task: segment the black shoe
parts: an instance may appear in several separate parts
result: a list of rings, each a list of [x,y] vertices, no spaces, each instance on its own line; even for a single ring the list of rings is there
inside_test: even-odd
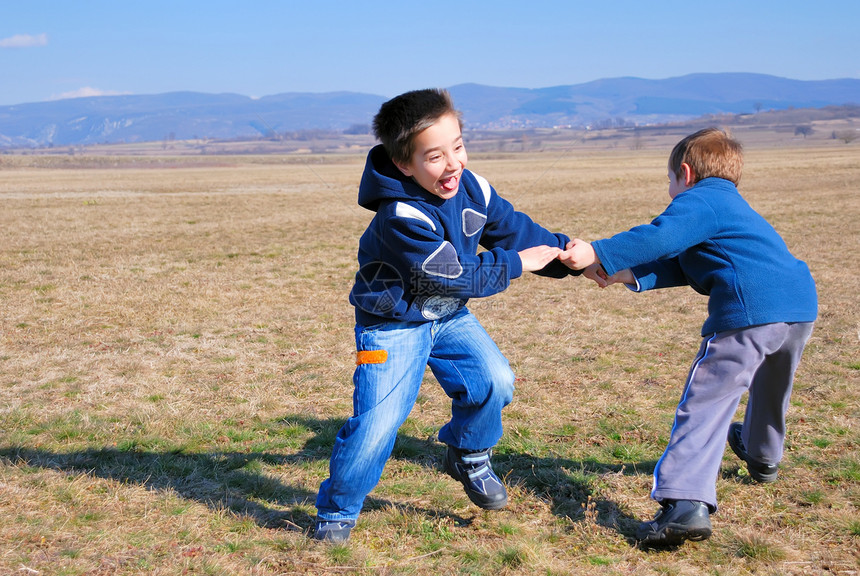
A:
[[[507,493],[504,485],[494,472],[490,461],[491,449],[469,452],[448,446],[445,461],[445,470],[450,476],[463,484],[467,495],[472,502],[481,508],[489,510],[497,510],[505,507],[507,503]]]
[[[317,518],[315,525],[315,530],[313,534],[313,539],[335,543],[345,543],[349,538],[351,530],[356,524],[355,520],[326,520]]]
[[[735,455],[746,463],[749,474],[755,481],[762,483],[770,483],[777,480],[778,472],[778,465],[774,464],[772,465],[764,464],[750,457],[747,453],[743,443],[741,434],[742,430],[742,424],[738,422],[730,424],[727,441]]]
[[[636,538],[643,546],[669,546],[681,544],[686,540],[697,541],[708,539],[712,532],[708,507],[704,502],[689,500],[666,500],[652,521],[641,523],[637,529]]]

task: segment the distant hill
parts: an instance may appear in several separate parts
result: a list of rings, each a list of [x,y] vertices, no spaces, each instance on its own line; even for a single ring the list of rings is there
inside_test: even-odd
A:
[[[316,130],[339,131],[367,131],[373,115],[386,97],[352,92],[314,93],[286,93],[255,99],[240,95],[180,92],[154,95],[89,97],[0,107],[0,147],[38,147],[169,140],[274,138],[281,134]],[[465,83],[448,88],[470,129],[497,129],[563,126],[639,125],[679,121],[710,114],[735,114],[761,111],[860,104],[860,79],[801,81],[759,74],[724,73],[720,74],[696,74],[660,80],[627,77],[599,80],[582,84],[534,89],[496,87]]]
[[[179,92],[156,95],[88,97],[0,107],[0,146],[60,146],[102,143],[158,141],[163,140],[261,138],[288,131],[320,129],[342,130],[354,123],[367,122],[368,117],[385,99],[380,96],[343,92],[319,94],[289,93],[254,99],[242,95]]]

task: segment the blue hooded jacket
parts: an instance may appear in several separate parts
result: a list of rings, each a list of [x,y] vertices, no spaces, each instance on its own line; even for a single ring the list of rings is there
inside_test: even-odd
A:
[[[702,328],[702,335],[778,322],[813,322],[817,316],[817,295],[814,281],[806,264],[793,256],[775,229],[746,202],[732,182],[719,178],[706,178],[676,196],[662,213],[649,224],[639,226],[591,244],[608,275],[630,267],[637,281],[636,291],[684,285],[689,285],[698,292],[709,296],[708,307],[709,315]]]
[[[471,298],[490,296],[506,289],[512,279],[522,276],[522,265],[518,254],[520,250],[539,245],[565,247],[569,237],[547,231],[498,195],[485,179],[467,170],[462,173],[459,190],[454,197],[445,200],[428,192],[398,170],[380,144],[369,152],[359,188],[358,204],[377,213],[360,239],[358,255],[359,268],[350,296],[358,324],[367,326],[384,322],[425,322],[438,319],[456,311]],[[538,274],[559,278],[570,275],[571,271],[558,261],[554,261]],[[487,249],[478,254],[479,245]]]

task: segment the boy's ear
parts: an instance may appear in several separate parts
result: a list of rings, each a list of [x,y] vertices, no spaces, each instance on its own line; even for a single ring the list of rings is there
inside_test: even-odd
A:
[[[408,165],[409,164],[404,164],[400,162],[394,161],[393,162],[395,165],[404,175],[408,177],[412,177],[412,172]]]
[[[686,163],[682,163],[681,166],[682,174],[683,172],[685,186],[690,187],[695,183],[695,173],[691,166]]]

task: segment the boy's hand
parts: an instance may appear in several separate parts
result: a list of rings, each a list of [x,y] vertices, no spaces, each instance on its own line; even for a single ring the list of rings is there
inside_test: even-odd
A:
[[[596,282],[601,289],[617,283],[630,284],[636,284],[636,279],[632,272],[629,268],[617,272],[610,277],[599,263],[594,263],[586,268],[583,272],[584,276]]]
[[[559,256],[563,252],[559,248],[546,245],[540,245],[523,250],[518,253],[521,259],[523,272],[531,272],[543,269],[548,264]]]
[[[594,263],[584,269],[583,276],[592,280],[597,283],[599,287],[604,288],[608,286],[612,282],[609,282],[610,278],[603,269],[599,263]]]
[[[566,265],[575,270],[585,269],[598,261],[593,249],[589,243],[576,237],[568,243],[565,249],[558,258]]]
[[[622,283],[632,285],[638,284],[637,283],[636,279],[630,268],[626,268],[628,269],[621,270],[617,272],[613,275],[609,277],[607,281],[607,285],[618,283]]]

